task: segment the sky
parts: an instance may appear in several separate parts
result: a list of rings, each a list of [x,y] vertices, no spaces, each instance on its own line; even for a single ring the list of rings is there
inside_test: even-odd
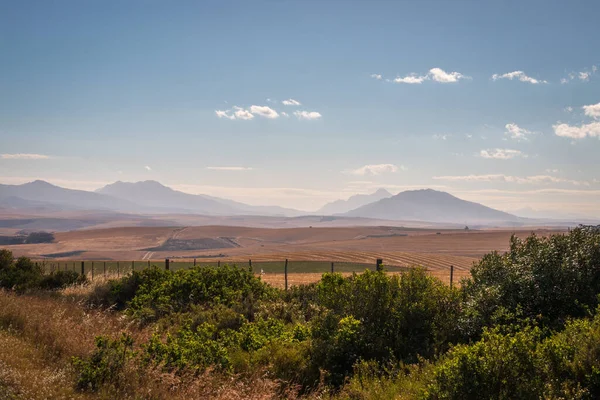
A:
[[[69,188],[93,190],[115,181],[155,180],[181,191],[225,197],[251,204],[278,205],[311,211],[332,200],[386,188],[394,193],[409,189],[432,188],[505,210],[600,216],[600,1],[275,1],[78,1],[0,0],[0,183],[15,184],[41,179]]]

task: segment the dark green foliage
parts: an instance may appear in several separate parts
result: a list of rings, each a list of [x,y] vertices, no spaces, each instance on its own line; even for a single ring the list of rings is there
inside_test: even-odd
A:
[[[0,250],[0,288],[13,289],[20,293],[28,290],[41,289],[51,290],[63,288],[69,285],[77,283],[81,284],[86,282],[86,278],[71,271],[55,271],[47,275],[44,275],[42,267],[38,264],[25,257],[20,257],[15,261],[11,252],[6,250]]]
[[[95,341],[96,343],[96,349],[89,359],[74,358],[73,363],[78,374],[77,387],[82,390],[97,391],[101,385],[107,383],[118,384],[118,380],[120,375],[126,366],[127,361],[135,356],[133,349],[133,341],[130,336],[123,334],[120,339],[114,340],[104,337],[97,337]]]
[[[334,274],[325,274],[317,287],[319,303],[328,310],[323,316],[313,321],[313,356],[316,363],[330,372],[332,383],[340,384],[347,375],[351,373],[354,363],[360,359],[386,362],[393,360],[408,362],[416,362],[419,356],[431,357],[443,350],[459,336],[455,322],[460,312],[460,304],[457,292],[449,288],[420,269],[415,269],[399,276],[389,276],[382,272],[367,272],[347,278]]]
[[[257,301],[274,295],[275,291],[247,270],[230,266],[218,267],[196,267],[186,270],[179,270],[175,272],[154,270],[151,276],[142,275],[129,306],[130,313],[143,320],[150,321],[171,313],[188,311],[193,304],[222,304],[235,309],[251,320],[254,316]]]
[[[30,289],[38,288],[43,277],[43,272],[41,267],[27,258],[21,257],[16,260],[12,257],[12,252],[5,250],[0,250],[0,288],[13,289],[20,292]]]
[[[54,271],[46,275],[44,275],[39,284],[39,288],[49,290],[56,289],[61,289],[74,284],[83,284],[87,282],[86,277],[79,274],[73,271],[64,271]]]
[[[544,387],[544,383],[538,369],[538,361],[535,356],[536,348],[540,339],[539,328],[527,328],[512,335],[503,335],[493,331],[485,332],[481,340],[473,345],[460,345],[456,347],[441,361],[435,366],[433,383],[427,387],[425,398],[432,399],[461,399],[468,400],[491,399],[539,399]]]
[[[514,313],[517,309],[524,319],[534,318],[539,319],[546,326],[555,328],[561,326],[568,317],[587,316],[598,304],[597,296],[600,292],[600,233],[594,228],[581,227],[571,231],[569,235],[556,235],[546,238],[541,238],[533,235],[524,240],[512,237],[510,251],[503,255],[494,252],[485,256],[472,270],[472,280],[468,280],[464,286],[467,308],[465,329],[468,335],[476,335],[482,327],[494,324],[498,313]]]

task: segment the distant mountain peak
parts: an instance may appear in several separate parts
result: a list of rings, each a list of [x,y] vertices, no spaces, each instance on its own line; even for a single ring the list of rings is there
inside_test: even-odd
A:
[[[371,194],[358,194],[352,196],[346,200],[338,200],[328,203],[316,212],[320,214],[327,215],[341,214],[362,206],[382,199],[391,197],[393,195],[384,188],[381,188]]]
[[[376,201],[354,209],[346,213],[347,216],[358,217],[401,220],[412,220],[461,223],[465,221],[472,222],[496,222],[517,221],[519,217],[487,207],[478,203],[470,202],[456,197],[449,193],[427,188],[400,192],[394,196]]]
[[[392,193],[391,193],[387,190],[384,188],[379,188],[376,192],[372,193],[375,195],[388,196],[392,196]]]

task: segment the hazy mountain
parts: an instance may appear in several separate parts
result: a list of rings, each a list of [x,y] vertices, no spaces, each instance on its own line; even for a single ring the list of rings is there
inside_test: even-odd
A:
[[[319,215],[328,215],[341,214],[380,200],[385,198],[389,198],[393,194],[382,188],[369,195],[359,194],[352,196],[346,200],[338,200],[328,203],[315,213]]]
[[[275,206],[253,206],[231,200],[205,195],[190,194],[171,189],[155,181],[147,181],[131,183],[119,181],[97,190],[96,192],[133,202],[144,206],[171,212],[190,212],[211,215],[231,215],[252,214],[293,216],[302,214],[298,211]]]
[[[396,195],[358,208],[346,213],[347,216],[401,220],[415,220],[471,224],[497,222],[519,222],[519,217],[476,203],[463,200],[444,192],[427,189],[402,192]]]
[[[36,203],[50,207],[65,209],[90,209],[101,210],[140,211],[140,206],[126,200],[114,198],[106,195],[92,192],[62,188],[40,180],[20,185],[6,185],[0,184],[0,197],[13,208],[21,207],[26,209]],[[18,199],[24,199],[25,203],[21,204]]]

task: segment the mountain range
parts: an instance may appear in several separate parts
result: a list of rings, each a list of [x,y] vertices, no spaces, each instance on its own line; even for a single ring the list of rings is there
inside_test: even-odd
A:
[[[329,215],[342,214],[348,212],[357,208],[392,196],[393,194],[382,188],[369,195],[359,194],[352,196],[346,200],[338,200],[328,203],[316,212],[316,214]]]
[[[155,181],[148,181],[132,183],[124,182],[115,182],[93,192],[62,188],[40,180],[20,185],[0,185],[0,208],[9,209],[84,210],[105,211],[140,214],[187,214],[221,216],[245,215],[295,217],[303,215],[333,215],[349,218],[355,217],[386,220],[423,221],[462,224],[494,224],[523,222],[523,218],[476,203],[463,200],[444,192],[428,189],[406,191],[393,195],[384,189],[377,190],[374,194],[353,196],[346,200],[338,200],[326,205],[314,214],[276,206],[255,206],[212,196],[190,194],[174,190]]]

